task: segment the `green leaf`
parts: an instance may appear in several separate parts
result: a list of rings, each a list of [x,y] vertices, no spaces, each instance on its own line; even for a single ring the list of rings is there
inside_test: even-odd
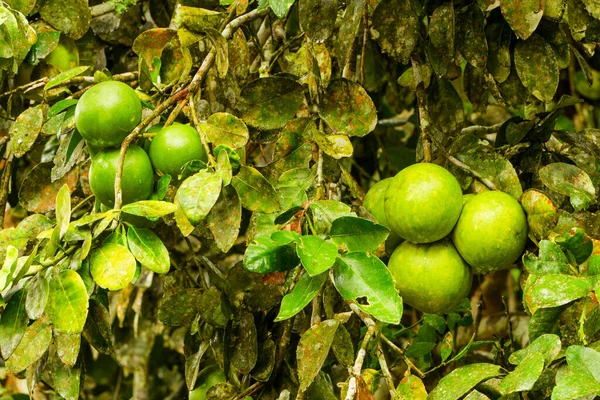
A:
[[[322,151],[326,154],[336,159],[339,159],[352,156],[354,149],[349,137],[344,134],[338,134],[328,135],[316,129],[312,129],[312,138]]]
[[[2,314],[0,321],[0,347],[2,354],[2,358],[6,360],[11,356],[21,341],[25,333],[29,319],[26,310],[26,304],[27,292],[24,288],[13,294]]]
[[[576,166],[564,163],[554,163],[542,167],[539,171],[540,178],[547,187],[556,192],[570,197],[571,204],[576,211],[584,210],[591,205],[596,203],[596,193],[594,185],[591,179],[587,173]]]
[[[588,295],[595,288],[597,277],[577,277],[569,275],[559,274],[549,274],[543,276],[536,280],[532,287],[526,293],[526,302],[533,314],[537,309],[554,307],[569,303],[573,301]]]
[[[81,333],[71,334],[66,334],[58,333],[54,336],[56,348],[56,352],[62,362],[66,365],[70,367],[74,366],[77,360],[79,354],[81,343]]]
[[[566,352],[566,359],[569,366],[574,372],[592,377],[597,381],[600,382],[600,352],[583,346],[573,345],[568,348]]]
[[[296,253],[296,244],[291,238],[289,241],[275,240],[273,239],[280,239],[276,236],[266,236],[257,237],[248,247],[244,255],[243,264],[248,271],[258,273],[268,273],[280,271],[286,271],[297,266],[300,261]],[[275,235],[280,231],[273,233]]]
[[[161,298],[158,305],[158,317],[159,321],[168,326],[187,326],[197,314],[200,310],[200,302],[202,295],[201,290],[194,288],[187,289],[182,289]]]
[[[397,397],[393,400],[427,400],[427,392],[425,387],[421,379],[414,375],[409,374],[402,379],[396,389]]]
[[[378,248],[387,238],[390,232],[386,227],[372,222],[366,219],[348,216],[337,218],[333,221],[330,232],[331,240],[338,246],[351,252],[358,251],[372,252]]]
[[[524,41],[518,41],[514,53],[514,58],[517,73],[523,84],[538,99],[547,103],[551,102],[557,89],[559,81],[559,71],[555,56],[551,46],[540,36],[535,34]],[[543,64],[538,60],[544,60]]]
[[[543,355],[545,364],[547,367],[557,357],[561,349],[561,341],[559,336],[552,334],[543,334],[530,343],[530,344],[527,348],[516,351],[510,355],[509,360],[510,364],[518,365],[522,363],[530,354],[539,354]]]
[[[555,238],[555,242],[562,248],[568,251],[568,254],[574,258],[577,264],[581,264],[587,260],[593,252],[594,245],[591,238],[587,236],[583,230],[579,228],[573,228],[568,232],[566,232],[561,236]]]
[[[1,270],[0,271],[0,291],[3,291],[11,285],[15,277],[16,270],[18,262],[19,252],[15,246],[9,245],[6,249],[6,254],[4,262]]]
[[[487,68],[497,82],[502,83],[507,79],[511,71],[511,57],[510,48],[512,31],[506,22],[502,21],[495,23],[488,23],[485,30],[488,47],[488,55]]]
[[[582,0],[585,5],[586,10],[592,15],[595,19],[600,20],[600,4],[597,2],[593,0]]]
[[[224,78],[227,74],[229,67],[228,45],[226,39],[220,32],[213,28],[207,27],[204,31],[213,46],[215,53],[215,64],[219,77]]]
[[[168,250],[160,238],[155,233],[148,229],[142,228],[137,228],[131,224],[127,231],[127,241],[129,249],[135,258],[143,266],[159,274],[165,274],[169,271],[170,265],[170,259]]]
[[[235,369],[244,374],[249,374],[256,364],[258,357],[258,348],[257,331],[253,314],[249,312],[244,312],[235,320],[233,328],[233,335],[232,339],[233,347],[231,357],[231,362]]]
[[[11,140],[11,149],[15,157],[19,158],[26,154],[29,151],[36,141],[43,125],[45,105],[41,104],[40,105],[27,109],[19,115],[13,125],[10,132]]]
[[[568,367],[562,367],[558,372],[556,376],[556,385],[552,392],[552,400],[568,400],[584,398],[584,397],[598,395],[600,392],[600,381],[597,377],[598,371],[593,369],[598,363],[598,352],[591,349],[580,346],[570,346],[567,350],[567,357]]]
[[[309,205],[309,210],[311,211],[313,220],[313,226],[315,230],[314,234],[319,235],[328,235],[330,231],[333,221],[344,216],[356,216],[355,212],[351,212],[351,207],[339,201],[333,200],[317,200]]]
[[[54,357],[50,363],[50,367],[56,392],[63,398],[67,400],[77,400],[79,397],[80,389],[81,369],[79,366],[75,368],[63,364],[59,358]]]
[[[72,270],[64,270],[51,278],[49,282],[49,298],[51,299],[46,308],[46,313],[54,326],[61,333],[71,334],[82,333],[88,313],[88,299],[87,290],[81,276]]]
[[[10,357],[6,361],[6,368],[9,373],[17,373],[23,371],[35,362],[40,359],[47,350],[52,340],[52,328],[45,317],[36,321],[26,329],[24,336]]]
[[[56,214],[57,226],[59,229],[61,239],[63,238],[69,226],[71,214],[71,193],[69,189],[68,185],[64,184],[59,191],[57,195],[56,202]]]
[[[275,320],[276,322],[288,319],[294,316],[307,306],[318,293],[325,282],[327,280],[328,274],[324,272],[319,275],[311,276],[307,274],[303,274],[294,287],[291,292],[285,295],[282,300],[278,315]]]
[[[527,391],[531,390],[543,371],[544,367],[544,355],[539,353],[531,353],[525,357],[517,367],[503,379],[499,386],[500,390],[504,395],[516,392]]]
[[[285,18],[293,4],[294,4],[295,0],[269,0],[269,4],[272,10],[278,18],[282,19]]]
[[[217,154],[217,168],[216,170],[217,174],[221,176],[222,180],[223,186],[227,186],[231,183],[233,172],[228,153],[225,149],[221,149]]]
[[[346,368],[350,368],[354,365],[355,355],[354,345],[350,334],[344,325],[340,325],[337,330],[334,340],[332,344],[332,349],[336,358],[342,366]]]
[[[333,269],[334,283],[340,294],[347,300],[357,300],[358,307],[382,322],[394,324],[398,324],[402,315],[402,301],[396,290],[393,278],[386,266],[375,256],[359,252],[354,252],[343,255],[337,259]],[[365,299],[363,301],[356,299]]]
[[[122,212],[134,215],[145,217],[155,218],[164,216],[175,212],[176,208],[175,204],[169,202],[154,200],[145,200],[125,205],[121,208]]]
[[[246,145],[249,139],[249,133],[248,129],[243,121],[231,114],[223,112],[219,112],[211,115],[208,119],[206,124],[202,126],[208,138],[208,140],[216,146],[221,145],[225,145],[233,149],[241,148]]]
[[[419,22],[418,18],[414,13],[408,0],[381,1],[373,13],[373,29],[376,37],[383,51],[399,61],[400,63],[405,64],[408,60],[419,39]]]
[[[453,331],[448,331],[444,336],[441,347],[440,351],[442,360],[443,362],[447,360],[451,354],[454,348],[454,338],[452,332]]]
[[[240,199],[235,190],[230,186],[224,186],[217,201],[211,210],[207,217],[207,225],[212,233],[218,248],[223,252],[229,251],[238,237],[241,223],[242,212]]]
[[[323,43],[332,35],[335,25],[337,14],[337,9],[338,3],[334,0],[299,0],[298,5],[298,17],[300,21],[300,25],[302,29],[313,42],[318,43]]]
[[[183,181],[177,192],[179,204],[189,221],[194,225],[199,224],[208,214],[216,202],[221,191],[222,182],[222,178],[216,174],[212,173],[207,170],[201,170],[201,171]]]
[[[341,71],[345,67],[351,52],[353,44],[357,36],[365,6],[366,0],[350,0],[347,4],[337,36],[337,40],[334,51],[337,57],[336,57]]]
[[[51,25],[73,39],[79,39],[88,31],[91,18],[91,14],[87,0],[72,0],[68,1],[60,0],[42,0],[40,6],[40,13],[43,19]]]
[[[455,19],[456,23],[456,33],[455,42],[458,50],[468,63],[477,68],[486,68],[488,49],[484,30],[485,24],[485,16],[475,1],[466,6],[457,10]]]
[[[553,203],[543,192],[535,189],[528,189],[523,194],[520,200],[522,206],[527,216],[528,224],[530,231],[538,238],[545,238],[554,227],[558,221],[557,207]]]
[[[528,0],[524,1],[516,0],[503,0],[500,4],[501,10],[504,17],[514,32],[522,39],[527,39],[534,32],[542,18],[544,7],[544,0]]]
[[[25,305],[27,313],[30,319],[35,320],[41,317],[46,307],[49,297],[49,293],[50,289],[48,280],[41,274],[38,274],[31,282],[28,291]]]
[[[242,119],[249,125],[264,130],[271,130],[281,128],[294,117],[304,100],[304,91],[302,86],[297,82],[291,79],[277,76],[260,78],[251,82],[243,88],[241,94],[242,100],[239,106],[242,114]]]
[[[317,236],[301,236],[297,244],[296,250],[304,267],[309,275],[314,277],[329,269],[334,263],[338,254],[338,248],[332,243],[328,242]]]
[[[48,81],[44,87],[46,91],[54,87],[58,86],[62,83],[87,71],[90,68],[87,66],[79,66],[81,67],[76,67],[63,72],[57,75]]]
[[[299,391],[303,392],[309,387],[319,372],[328,354],[335,336],[336,331],[339,325],[338,321],[333,319],[329,319],[314,325],[303,334],[298,344],[297,350],[298,376],[300,384]]]
[[[59,114],[67,109],[76,105],[78,101],[77,99],[65,99],[59,101],[52,106],[49,110],[47,116],[49,118],[51,118]]]
[[[289,209],[295,206],[300,206],[308,201],[308,198],[306,192],[313,185],[316,178],[316,168],[311,169],[305,168],[293,168],[283,173],[280,177],[277,186],[277,191],[280,196],[280,204],[282,209]]]
[[[112,243],[108,243],[99,248],[92,250],[90,254],[90,271],[95,282],[101,287],[110,290],[120,290],[127,286],[133,278],[136,270],[136,260],[126,247]]]
[[[251,211],[256,211],[264,213],[271,213],[279,211],[280,207],[277,195],[273,187],[264,177],[259,171],[252,167],[242,166],[238,174],[233,177],[232,183],[239,196],[243,207]]]
[[[479,383],[483,381],[500,375],[502,370],[501,366],[484,363],[477,363],[463,366],[456,369],[441,379],[438,384],[429,395],[428,400],[439,400],[458,399],[469,391]]]
[[[338,79],[331,82],[328,87],[325,95],[319,107],[319,114],[328,125],[337,133],[343,133],[350,136],[357,136],[362,137],[374,130],[377,124],[377,111],[373,102],[363,87],[352,81],[345,79]]]

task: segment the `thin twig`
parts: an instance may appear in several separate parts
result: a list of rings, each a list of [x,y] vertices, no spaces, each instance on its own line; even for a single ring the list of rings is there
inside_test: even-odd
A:
[[[363,35],[363,39],[361,52],[360,71],[360,81],[362,87],[365,83],[365,63],[366,47],[368,40],[368,35],[369,31],[368,26],[368,6],[369,5],[365,4],[363,15],[363,22],[364,26]]]
[[[368,316],[362,316],[360,311],[355,303],[350,303],[351,309],[361,317],[367,326],[367,331],[364,337],[360,348],[357,354],[354,365],[351,370],[351,375],[348,386],[347,394],[344,400],[353,400],[355,399],[358,386],[357,378],[361,376],[362,367],[367,353],[367,347],[376,330],[375,322]]]
[[[312,301],[311,327],[312,326],[320,322],[321,322],[321,296],[322,290],[319,290],[319,291]]]
[[[497,133],[501,127],[505,123],[499,123],[489,126],[481,126],[477,125],[466,127],[461,130],[461,134],[470,134],[478,136],[481,136],[486,134]]]
[[[423,162],[431,162],[432,158],[431,141],[431,136],[429,132],[430,123],[426,101],[426,95],[420,64],[416,58],[412,56],[411,60],[416,89],[415,91],[417,99],[417,104],[419,112],[420,125],[424,158]]]
[[[291,39],[287,41],[280,47],[276,50],[270,58],[270,63],[268,69],[269,73],[272,70],[280,56],[290,47],[294,44],[293,43],[299,39],[304,37],[305,33],[301,31],[301,33],[297,35]]]
[[[12,95],[21,91],[23,91],[24,92],[32,87],[36,87],[41,84],[44,85],[49,81],[49,78],[45,77],[44,77],[21,86],[15,88],[9,91],[0,94],[0,98]]]
[[[263,382],[257,382],[247,388],[234,398],[234,400],[242,400],[251,395],[260,389],[265,383]]]
[[[4,229],[4,221],[6,209],[6,205],[8,200],[8,192],[10,181],[12,174],[13,155],[11,151],[6,161],[3,170],[1,186],[0,199],[0,229]]]
[[[387,381],[389,392],[392,400],[396,398],[396,391],[394,387],[394,383],[393,378],[389,370],[381,342],[378,342],[378,358],[381,369],[382,372]]]
[[[391,127],[403,125],[407,123],[408,119],[401,117],[393,117],[391,118],[390,118],[378,120],[377,124],[381,126],[387,126]]]
[[[188,103],[188,99],[184,99],[179,102],[170,114],[165,123],[164,124],[165,127],[171,125],[175,120],[180,113],[184,106]]]
[[[399,347],[395,344],[382,333],[379,337],[384,340],[403,360],[412,371],[417,374],[420,378],[424,378],[425,374],[417,367],[410,360],[405,354],[404,350]]]

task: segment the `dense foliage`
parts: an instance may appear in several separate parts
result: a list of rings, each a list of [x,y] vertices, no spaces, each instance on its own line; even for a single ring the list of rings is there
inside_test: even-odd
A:
[[[14,399],[27,392],[39,397],[167,399],[184,398],[199,384],[209,399],[545,399],[591,399],[600,394],[600,308],[595,292],[600,284],[600,219],[597,188],[600,181],[600,113],[594,108],[600,99],[600,4],[595,0],[258,0],[0,0],[0,145],[3,151],[0,191],[1,258],[0,395]],[[368,188],[416,162],[434,162],[450,170],[466,194],[498,189],[517,199],[526,213],[529,237],[525,253],[512,268],[474,277],[470,293],[454,311],[441,315],[422,313],[403,303],[386,263],[399,239],[361,205]],[[74,114],[85,92],[110,79],[133,87],[143,104],[142,119],[114,151],[115,196],[107,208],[91,194],[89,169],[98,149],[85,143]],[[136,187],[126,179],[139,170],[124,167],[127,150],[147,151],[160,126],[191,124],[201,139],[203,157],[184,162],[177,176],[156,173],[150,197],[129,203],[123,193]],[[105,119],[115,113],[100,110]]]

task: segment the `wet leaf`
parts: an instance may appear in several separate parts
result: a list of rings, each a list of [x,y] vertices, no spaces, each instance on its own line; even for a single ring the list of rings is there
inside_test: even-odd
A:
[[[483,381],[500,375],[502,370],[500,366],[486,363],[477,363],[463,366],[456,369],[441,379],[438,384],[430,394],[428,399],[435,400],[458,399],[479,383]]]
[[[0,348],[2,352],[2,358],[6,360],[11,356],[21,341],[25,333],[29,319],[26,310],[26,304],[27,292],[24,288],[14,293],[3,312],[0,321]]]
[[[411,7],[411,3],[406,0],[392,0],[380,2],[373,14],[372,30],[383,51],[396,59],[403,64],[408,62],[409,58],[419,39],[419,22]]]
[[[251,211],[256,211],[266,213],[272,213],[278,211],[280,207],[277,194],[272,186],[259,171],[252,167],[242,166],[239,172],[232,180],[232,184],[239,196],[243,207]]]
[[[331,240],[338,246],[351,252],[356,251],[362,251],[371,252],[375,250],[386,240],[389,235],[389,230],[383,226],[372,222],[366,219],[354,217],[346,216],[337,219],[333,221],[330,232]]]
[[[425,387],[421,379],[414,375],[408,375],[403,378],[399,384],[396,389],[397,393],[397,398],[393,400],[427,400],[427,392]]]
[[[548,274],[538,278],[525,294],[527,303],[532,313],[541,308],[547,308],[556,307],[573,301],[588,295],[594,289],[597,282],[596,277],[578,277],[562,274]]]
[[[50,290],[48,281],[41,273],[32,280],[28,289],[26,301],[25,305],[27,313],[30,319],[35,320],[41,317],[47,305]]]
[[[87,290],[81,276],[72,270],[64,270],[54,276],[49,281],[49,296],[51,300],[46,307],[46,313],[54,326],[60,333],[71,334],[82,333],[88,312],[88,299]]]
[[[240,107],[242,118],[248,125],[264,130],[271,130],[281,128],[294,117],[304,100],[304,91],[301,85],[292,79],[276,76],[271,77],[260,78],[253,81],[244,87],[241,92],[242,100]]]
[[[539,35],[535,34],[524,41],[518,41],[514,52],[516,70],[520,79],[525,87],[530,90],[533,95],[542,101],[548,103],[552,100],[557,89],[559,80],[559,71],[555,56],[551,46]],[[546,61],[543,64],[538,61],[542,59]]]
[[[319,372],[328,354],[335,336],[335,333],[339,325],[338,321],[333,319],[329,319],[314,325],[302,335],[297,347],[298,373],[300,384],[299,390],[304,391],[309,387]]]
[[[26,154],[31,148],[37,139],[43,124],[45,105],[42,104],[35,107],[29,108],[19,115],[13,125],[10,133],[11,139],[11,149],[15,157],[19,158]]]
[[[78,66],[80,67],[75,67],[67,70],[57,75],[48,81],[44,87],[44,90],[47,91],[50,89],[60,85],[70,79],[82,74],[88,70],[90,66]]]
[[[340,70],[344,68],[350,55],[353,44],[357,36],[365,5],[366,0],[350,0],[347,4],[345,12],[343,16],[335,45],[335,52]]]
[[[177,192],[179,204],[189,221],[194,225],[199,224],[208,214],[216,202],[221,191],[222,182],[222,178],[216,174],[212,173],[207,170],[201,170],[201,171],[183,181]]]
[[[108,243],[99,248],[92,250],[90,254],[90,271],[96,283],[101,287],[110,290],[120,290],[127,286],[133,278],[136,270],[136,260],[126,247],[118,244]]]
[[[523,193],[520,201],[527,215],[529,229],[539,238],[545,238],[554,227],[558,220],[557,208],[547,196],[541,191],[534,189],[529,189]]]
[[[370,132],[376,127],[377,121],[377,112],[373,102],[365,90],[359,85],[347,79],[338,79],[331,82],[323,99],[319,108],[319,114],[328,125],[337,133],[344,133],[350,136],[364,136]]]
[[[138,262],[143,266],[159,274],[165,274],[169,271],[170,265],[170,259],[168,250],[160,238],[153,232],[150,229],[140,228],[130,225],[127,231],[127,241],[129,249]]]
[[[543,183],[550,189],[556,192],[570,197],[571,204],[576,211],[583,210],[596,203],[596,192],[592,181],[586,172],[573,165],[564,163],[554,163],[545,166],[539,170],[539,176]]]
[[[41,318],[36,321],[26,329],[24,336],[10,357],[6,361],[6,368],[9,373],[17,373],[24,370],[42,357],[47,350],[52,340],[52,328],[47,319]]]
[[[333,269],[334,281],[336,287],[342,296],[347,300],[356,300],[359,308],[382,322],[394,324],[398,324],[402,315],[402,301],[396,290],[393,278],[386,266],[375,256],[359,252],[354,252],[343,255],[337,259]]]
[[[242,120],[228,113],[222,112],[212,114],[208,119],[207,123],[203,128],[208,138],[208,140],[216,146],[221,145],[225,145],[233,149],[241,148],[246,145],[249,139],[249,134],[248,129]]]
[[[296,253],[296,243],[291,239],[287,241],[276,240],[273,236],[264,235],[255,239],[248,247],[244,255],[243,265],[248,271],[256,273],[264,273],[281,272],[286,271],[295,267],[301,262]],[[274,233],[276,235],[279,231]]]
[[[300,24],[303,30],[312,41],[316,43],[323,43],[332,35],[335,25],[336,20],[338,3],[333,0],[299,0],[298,9]]]
[[[212,233],[218,248],[225,253],[234,245],[239,233],[242,215],[240,199],[235,190],[231,186],[227,186],[222,189],[220,196],[207,217],[207,224]]]
[[[279,311],[275,321],[282,321],[292,317],[304,309],[319,292],[321,288],[327,279],[328,275],[327,273],[323,273],[312,277],[306,273],[302,275],[292,290],[283,297]]]
[[[150,218],[155,218],[164,216],[175,212],[176,207],[175,204],[168,202],[156,200],[143,200],[137,202],[124,205],[121,209],[122,212],[129,214]]]
[[[531,353],[525,357],[515,370],[508,374],[502,381],[499,386],[502,393],[506,395],[511,393],[531,390],[543,371],[544,365],[544,355],[539,353]]]
[[[505,19],[516,34],[522,39],[527,39],[536,29],[542,17],[544,9],[544,0],[527,0],[523,1],[517,0],[502,0],[500,3],[500,8]]]
[[[199,312],[202,293],[200,289],[192,288],[187,289],[183,289],[162,298],[159,303],[158,308],[158,319],[164,324],[170,326],[187,326],[197,314]]]
[[[463,57],[473,66],[479,68],[485,68],[487,61],[488,47],[484,30],[485,26],[485,19],[483,13],[476,3],[473,3],[458,10],[456,14],[456,35],[455,42],[458,50]]]
[[[51,25],[73,39],[80,39],[88,30],[91,19],[91,13],[86,0],[72,0],[68,1],[60,0],[42,0],[40,4],[40,13],[43,19]]]
[[[543,356],[545,365],[549,365],[558,356],[561,349],[561,341],[559,336],[552,334],[544,334],[533,340],[527,348],[516,351],[510,355],[509,362],[514,365],[520,365],[526,358],[532,354],[539,354]]]
[[[231,362],[235,369],[244,374],[249,374],[256,364],[258,357],[258,347],[257,332],[253,315],[245,311],[237,318],[233,328],[233,337],[231,341],[233,347],[231,357]]]
[[[333,265],[338,254],[337,246],[317,236],[302,236],[298,242],[296,250],[304,267],[310,276],[316,276],[327,270]]]

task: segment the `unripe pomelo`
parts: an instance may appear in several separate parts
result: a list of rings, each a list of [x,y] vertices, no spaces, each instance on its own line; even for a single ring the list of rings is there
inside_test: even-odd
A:
[[[148,198],[152,192],[154,183],[154,176],[152,166],[148,156],[143,149],[136,145],[130,145],[127,151],[124,162],[121,184],[123,205]],[[116,172],[120,149],[118,148],[110,149],[106,149],[96,154],[92,162],[89,173],[89,179],[91,190],[98,200],[103,204],[110,207],[114,207],[114,188]]]
[[[403,238],[415,243],[430,243],[441,239],[451,232],[460,215],[462,207],[462,191],[458,182],[452,174],[445,169],[435,164],[425,163],[412,165],[402,170],[394,177],[385,194],[384,210],[390,229]]]
[[[465,260],[472,266],[474,273],[483,273],[492,272],[509,267],[522,255],[527,239],[527,222],[525,214],[520,204],[512,196],[500,191],[489,191],[477,195],[466,202],[458,222],[452,234],[452,239],[457,249]]]
[[[197,378],[197,385],[195,389],[190,393],[189,400],[206,400],[207,396],[206,395],[210,388],[219,383],[226,381],[226,378],[222,370],[216,365],[212,365],[203,369],[199,374]]]
[[[441,314],[453,311],[464,299],[470,291],[472,280],[471,268],[466,264],[449,239],[444,239],[433,243],[423,244],[416,244],[406,241],[401,244],[393,253],[387,266],[395,279],[397,288],[404,301],[414,308],[426,313]]]
[[[61,35],[60,40],[56,48],[51,53],[46,56],[45,61],[46,63],[55,66],[61,73],[72,68],[79,66],[79,52],[74,40],[65,35]]]
[[[385,194],[389,186],[393,180],[393,178],[387,178],[380,181],[371,187],[366,194],[363,200],[363,205],[376,219],[378,223],[388,228],[389,226],[384,210],[384,204]],[[390,254],[403,239],[393,232],[391,232],[386,242],[386,251]]]
[[[197,131],[189,125],[174,123],[174,124],[161,129],[153,138],[150,145],[149,154],[150,158],[155,169],[162,174],[169,174],[173,179],[177,179],[182,167],[188,162],[194,160],[198,160],[207,161],[207,156]]]
[[[141,102],[135,91],[124,83],[116,81],[104,81],[87,90],[81,97],[76,106],[75,113],[75,120],[77,128],[82,137],[92,146],[99,148],[119,146],[123,140],[140,122],[142,113]]]

